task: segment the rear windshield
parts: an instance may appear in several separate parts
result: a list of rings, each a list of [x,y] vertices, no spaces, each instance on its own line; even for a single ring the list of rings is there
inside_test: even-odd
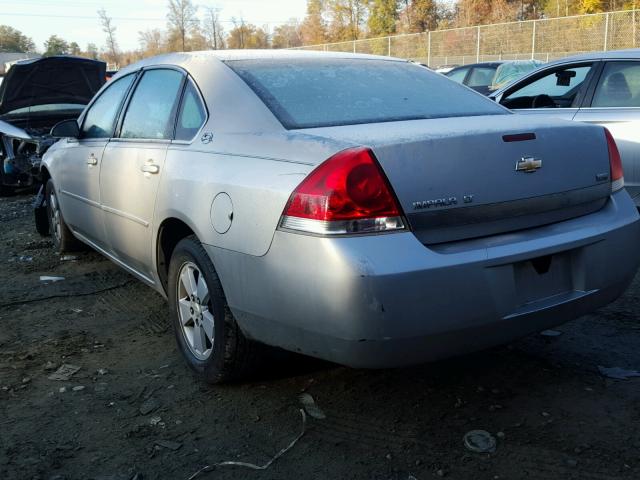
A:
[[[423,67],[406,62],[356,59],[317,59],[278,59],[229,61],[225,63],[248,84],[287,129],[294,129],[449,117],[506,114],[505,110],[486,98],[461,86],[450,80]]]

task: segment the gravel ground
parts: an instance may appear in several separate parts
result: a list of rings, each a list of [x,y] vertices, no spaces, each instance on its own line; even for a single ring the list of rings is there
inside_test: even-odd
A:
[[[230,460],[264,464],[301,432],[300,393],[309,393],[327,418],[307,420],[305,435],[287,452],[263,472],[225,465],[200,477],[223,479],[427,479],[444,477],[454,479],[640,479],[640,378],[616,380],[601,376],[598,366],[640,369],[639,277],[624,296],[608,307],[558,328],[559,336],[534,335],[506,346],[468,356],[412,368],[374,371],[355,370],[286,354],[265,361],[264,372],[242,383],[212,387],[197,381],[179,357],[168,323],[164,299],[94,252],[85,252],[66,260],[54,254],[49,241],[35,234],[28,196],[0,198],[0,479],[186,479],[207,464]],[[465,432],[478,429],[489,431],[498,441],[495,453],[472,453],[462,444]],[[81,367],[68,381],[52,380],[48,377],[64,363]],[[41,282],[42,275],[65,277],[59,282]]]

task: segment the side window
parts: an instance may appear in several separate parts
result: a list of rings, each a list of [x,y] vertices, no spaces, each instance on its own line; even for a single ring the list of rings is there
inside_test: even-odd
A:
[[[608,62],[605,67],[596,89],[591,107],[640,107],[640,62]]]
[[[477,67],[473,69],[468,81],[467,84],[470,87],[477,87],[488,86],[492,85],[496,70],[495,68],[487,67]]]
[[[508,108],[516,109],[521,108],[567,108],[572,107],[593,65],[581,65],[583,66],[568,67],[556,69],[516,90],[502,99],[501,103]]]
[[[171,139],[173,132],[173,120],[183,78],[182,74],[176,70],[162,69],[154,69],[145,71],[133,94],[125,115],[119,137],[123,138],[154,139]]]
[[[460,69],[455,69],[447,73],[446,76],[450,79],[458,83],[462,83],[464,80],[467,73],[469,69],[467,68],[458,68]]]
[[[127,92],[135,77],[135,74],[130,74],[116,80],[105,89],[91,106],[85,115],[81,131],[81,138],[108,138],[112,137],[118,112]]]
[[[197,133],[202,126],[206,118],[206,112],[195,86],[190,79],[186,86],[179,112],[175,135],[175,140],[183,140],[187,141],[192,139]]]

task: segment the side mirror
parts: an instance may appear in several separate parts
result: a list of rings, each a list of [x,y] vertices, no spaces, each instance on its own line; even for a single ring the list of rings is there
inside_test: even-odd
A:
[[[73,119],[58,122],[51,130],[50,135],[55,138],[79,138],[80,133],[77,121]]]

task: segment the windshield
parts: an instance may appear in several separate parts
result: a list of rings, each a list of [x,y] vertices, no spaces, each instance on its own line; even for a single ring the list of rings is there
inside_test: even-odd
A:
[[[544,63],[534,60],[529,61],[522,61],[505,63],[499,66],[495,74],[491,88],[492,90],[496,90],[509,83],[523,76],[527,73],[541,66]]]
[[[505,110],[489,100],[456,84],[443,76],[407,62],[380,60],[356,59],[281,59],[229,61],[225,63],[248,84],[286,128],[291,129],[449,117],[506,114]]]

